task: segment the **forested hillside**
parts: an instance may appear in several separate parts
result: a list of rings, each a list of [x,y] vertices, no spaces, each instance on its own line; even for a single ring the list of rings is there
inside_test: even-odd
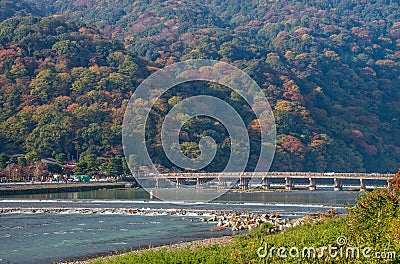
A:
[[[0,86],[0,133],[1,139],[0,152],[5,151],[11,154],[33,151],[44,157],[53,157],[59,153],[71,154],[89,152],[94,154],[121,155],[121,126],[124,110],[131,93],[141,80],[148,75],[146,65],[127,53],[119,43],[103,38],[98,30],[79,22],[67,21],[60,16],[42,18],[36,17],[12,18],[0,23]]]
[[[72,0],[29,0],[33,8],[47,12],[48,18],[14,18],[4,21],[0,26],[0,106],[0,151],[11,153],[36,150],[43,156],[53,156],[60,152],[71,153],[120,154],[120,128],[124,107],[130,95],[139,82],[149,74],[147,67],[134,56],[142,56],[158,67],[192,58],[206,58],[227,61],[248,72],[263,89],[274,111],[278,130],[276,154],[272,170],[394,172],[400,163],[400,10],[398,1],[385,0],[371,1],[336,0],[332,1],[216,1],[210,0],[194,1]],[[212,120],[203,119],[188,124],[182,138],[185,154],[196,157],[198,139],[203,135],[217,135],[221,153],[229,153],[224,143],[226,131]],[[155,114],[165,113],[176,101],[197,93],[216,93],[216,88],[204,84],[199,86],[185,87],[175,95],[169,95],[161,101]],[[154,140],[149,143],[157,162],[168,168],[172,166],[160,155],[158,141]],[[162,119],[153,117],[151,135],[155,135]],[[239,101],[225,89],[220,97],[230,102]],[[248,118],[249,130],[258,130],[247,111],[242,109]],[[256,159],[257,150],[252,153],[252,160]]]
[[[11,17],[18,16],[37,15],[41,15],[41,12],[35,8],[31,5],[23,1],[3,0],[1,1],[0,2],[0,21],[2,21],[6,19]]]

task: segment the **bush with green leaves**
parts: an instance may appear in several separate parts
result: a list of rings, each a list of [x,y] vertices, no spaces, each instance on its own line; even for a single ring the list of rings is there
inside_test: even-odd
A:
[[[376,251],[393,251],[400,252],[400,192],[397,190],[384,189],[380,190],[376,190],[362,194],[360,199],[357,200],[355,207],[349,209],[346,217],[349,227],[351,242],[360,247],[366,246],[370,247]]]

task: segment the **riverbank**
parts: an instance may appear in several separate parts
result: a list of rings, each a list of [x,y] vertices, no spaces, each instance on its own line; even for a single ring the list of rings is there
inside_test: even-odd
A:
[[[127,263],[256,263],[260,262],[273,263],[358,263],[400,263],[400,238],[399,234],[400,212],[400,193],[396,190],[376,190],[363,194],[354,207],[348,209],[348,214],[344,216],[336,216],[331,210],[326,213],[303,217],[298,224],[278,231],[272,224],[265,223],[247,233],[241,234],[229,239],[224,243],[217,240],[198,245],[191,243],[173,247],[161,247],[132,252],[110,257],[100,258],[78,263],[108,264]]]
[[[227,262],[226,258],[223,262],[221,257],[225,257],[226,250],[236,249],[240,249],[256,236],[261,234],[271,236],[284,233],[287,227],[290,230],[297,226],[299,228],[304,225],[308,224],[309,226],[324,221],[340,221],[341,218],[335,216],[334,212],[330,210],[324,214],[323,213],[312,215],[308,215],[302,218],[296,219],[285,225],[275,225],[271,223],[263,224],[257,228],[245,233],[238,234],[192,241],[154,247],[150,246],[147,248],[135,250],[128,252],[103,254],[103,256],[93,258],[59,262],[59,264],[73,264],[126,263],[190,263],[195,262],[218,263]],[[251,241],[252,247],[256,244]],[[220,226],[217,223],[216,227]]]
[[[108,189],[125,188],[126,183],[123,182],[119,183],[97,182],[92,182],[88,183],[25,183],[17,184],[19,183],[11,184],[0,184],[0,196],[16,195],[33,194],[59,193],[68,192],[79,192],[96,190],[103,189]]]
[[[127,256],[131,254],[141,254],[145,252],[156,252],[161,251],[172,252],[186,249],[195,250],[200,247],[208,247],[214,245],[225,245],[233,242],[234,234],[225,236],[210,238],[191,241],[183,242],[176,243],[168,245],[153,246],[149,245],[148,248],[143,248],[134,250],[129,252],[119,253],[117,252],[100,254],[99,256],[85,257],[75,260],[70,260],[58,262],[58,264],[89,264],[98,261],[112,261],[113,258],[118,257],[123,257]]]

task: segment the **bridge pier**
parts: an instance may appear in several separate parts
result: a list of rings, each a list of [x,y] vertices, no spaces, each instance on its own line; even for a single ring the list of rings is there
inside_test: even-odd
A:
[[[265,176],[262,180],[262,188],[266,190],[270,190],[270,179],[266,177]]]
[[[203,189],[204,187],[205,179],[201,178],[196,178],[196,188],[199,189]]]
[[[226,180],[222,179],[224,178],[218,177],[218,189],[222,189],[226,188]]]
[[[185,179],[181,178],[176,178],[176,188],[181,188],[182,184],[183,186],[185,182]]]
[[[362,179],[361,177],[360,182],[360,192],[365,192],[366,190],[366,186],[365,179]]]
[[[334,178],[334,191],[341,191],[342,189],[342,184],[340,179],[338,178]]]
[[[200,182],[200,178],[196,178],[196,188],[198,189],[202,187]]]
[[[315,178],[309,178],[309,185],[308,189],[311,191],[315,191],[316,189],[316,182]]]
[[[248,190],[249,188],[249,178],[242,178],[241,176],[239,184],[239,188],[243,190]]]
[[[293,190],[294,185],[292,179],[293,178],[286,177],[285,180],[285,189],[291,191],[289,190]]]

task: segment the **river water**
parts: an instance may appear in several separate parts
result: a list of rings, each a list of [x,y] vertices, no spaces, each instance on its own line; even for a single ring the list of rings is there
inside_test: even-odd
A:
[[[167,244],[219,236],[224,233],[210,231],[216,223],[199,222],[200,217],[206,218],[210,215],[221,210],[279,214],[283,218],[296,218],[304,215],[334,208],[341,213],[345,213],[345,206],[354,204],[359,192],[308,191],[274,192],[227,193],[216,200],[205,204],[176,204],[150,199],[148,193],[142,190],[99,190],[90,192],[23,195],[0,198],[0,209],[13,209],[13,213],[0,214],[0,263],[51,263],[55,261],[91,256],[106,252],[121,251],[154,245]],[[138,213],[127,215],[122,213],[128,209],[133,209]],[[59,213],[43,213],[43,209],[55,209]],[[90,214],[79,214],[78,210],[86,210],[96,213]],[[232,234],[231,230],[224,230],[225,234]],[[169,212],[182,212],[173,215]]]

